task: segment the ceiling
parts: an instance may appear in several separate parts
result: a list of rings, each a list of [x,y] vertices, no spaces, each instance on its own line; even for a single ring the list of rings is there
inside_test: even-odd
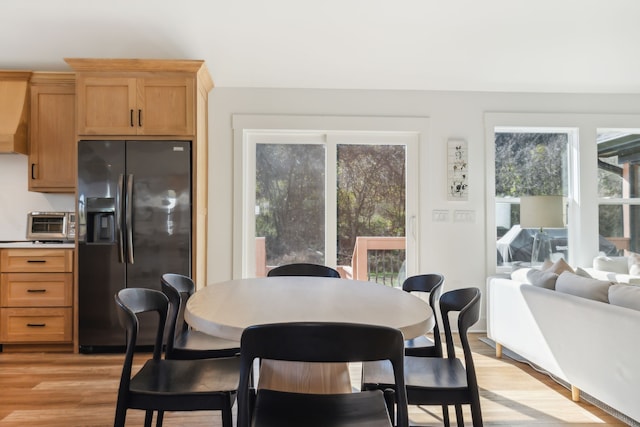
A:
[[[606,93],[640,93],[640,56],[638,50],[640,39],[640,1],[631,0],[298,0],[111,0],[104,2],[81,0],[3,0],[0,33],[0,69],[67,70],[63,57],[121,57],[205,59],[217,87],[317,88]]]

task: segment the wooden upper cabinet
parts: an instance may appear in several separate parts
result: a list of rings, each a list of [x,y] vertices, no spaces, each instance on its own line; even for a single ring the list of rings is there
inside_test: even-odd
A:
[[[128,135],[137,133],[137,126],[134,126],[133,115],[137,109],[136,92],[136,78],[122,78],[86,77],[78,76],[77,83],[77,99],[78,103],[77,116],[77,122],[78,134],[85,135]]]
[[[161,136],[194,136],[196,119],[194,110],[196,85],[194,76],[185,76],[178,74],[153,77],[135,77],[111,74],[96,76],[91,73],[78,73],[77,77],[78,111],[77,130],[79,135],[138,135]]]
[[[193,135],[195,127],[195,79],[191,77],[174,77],[170,78],[147,78],[139,79],[137,83],[138,97],[138,118],[139,134],[148,135]]]
[[[75,114],[75,77],[73,73],[56,73],[34,72],[31,79],[30,94],[31,105],[30,112],[29,147],[29,190],[41,192],[75,192],[76,168]]]

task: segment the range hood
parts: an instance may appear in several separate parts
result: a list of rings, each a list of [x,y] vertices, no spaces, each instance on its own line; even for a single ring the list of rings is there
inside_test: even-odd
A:
[[[28,117],[29,113],[28,104],[28,85],[30,77],[32,73],[29,71],[0,71],[0,153],[15,153],[28,154]]]

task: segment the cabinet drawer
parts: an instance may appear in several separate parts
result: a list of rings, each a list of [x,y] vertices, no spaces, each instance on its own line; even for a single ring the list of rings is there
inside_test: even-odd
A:
[[[72,272],[73,260],[73,250],[69,249],[3,249],[0,253],[0,269],[3,273],[22,272]]]
[[[72,305],[72,285],[73,277],[71,273],[2,273],[0,276],[0,305],[3,307],[60,307]]]
[[[1,342],[8,343],[51,342],[67,342],[72,340],[72,312],[71,308],[2,308],[0,311],[0,321],[2,325],[0,336]]]

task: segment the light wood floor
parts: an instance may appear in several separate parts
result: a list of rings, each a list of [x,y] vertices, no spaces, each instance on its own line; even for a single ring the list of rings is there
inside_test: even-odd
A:
[[[122,355],[24,354],[0,353],[0,427],[17,426],[46,426],[57,427],[113,425],[113,419]],[[546,427],[569,426],[573,427],[618,426],[626,425],[588,403],[575,403],[571,401],[570,392],[542,374],[536,372],[527,365],[505,359],[496,359],[492,348],[478,340],[479,336],[471,336],[480,389],[484,426],[523,426]],[[193,413],[170,413],[165,416],[165,426],[221,426],[219,412],[197,412]],[[410,409],[411,424],[415,425],[442,426],[440,407],[412,407]],[[143,411],[129,410],[127,418],[127,426],[143,426]],[[465,408],[466,425],[471,425],[470,415]],[[352,370],[357,377],[357,368]],[[360,381],[354,377],[354,384]]]

